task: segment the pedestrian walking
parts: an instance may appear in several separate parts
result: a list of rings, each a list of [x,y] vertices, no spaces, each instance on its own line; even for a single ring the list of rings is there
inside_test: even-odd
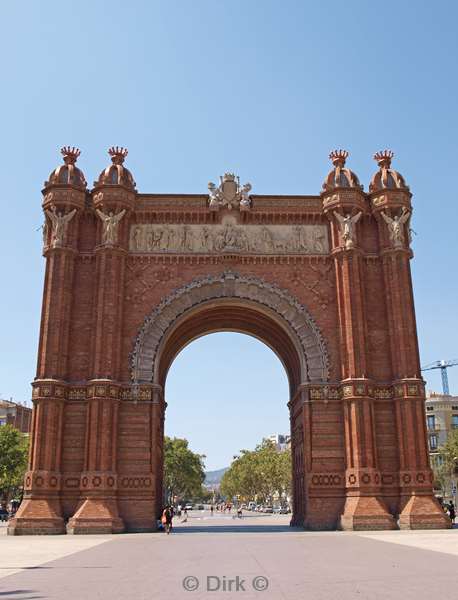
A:
[[[454,524],[456,515],[455,508],[455,507],[452,501],[450,501],[447,508],[448,508],[448,511],[450,519],[452,523],[452,525]]]
[[[170,534],[172,528],[173,512],[172,507],[170,506],[166,506],[163,511],[161,521],[164,526],[165,530],[167,534]]]
[[[212,504],[210,508],[211,516],[213,516],[214,510],[214,508]]]

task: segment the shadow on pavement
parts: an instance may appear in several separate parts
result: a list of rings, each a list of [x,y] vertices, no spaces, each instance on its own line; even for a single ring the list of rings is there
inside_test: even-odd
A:
[[[5,599],[14,597],[17,600],[30,600],[34,599],[45,598],[40,595],[28,595],[36,593],[32,590],[11,590],[9,591],[0,591],[0,597]]]
[[[173,534],[192,533],[262,533],[285,532],[303,532],[304,529],[297,527],[292,527],[288,525],[220,525],[197,525],[189,524],[188,526],[184,525],[173,526]]]

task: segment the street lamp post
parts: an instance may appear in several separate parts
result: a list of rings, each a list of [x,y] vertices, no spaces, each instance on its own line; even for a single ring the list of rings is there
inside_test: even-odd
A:
[[[452,488],[451,493],[452,491],[453,504],[456,506],[457,483],[456,476],[458,468],[457,464],[458,458],[458,457],[454,457],[453,460],[453,465],[451,477],[452,483]]]

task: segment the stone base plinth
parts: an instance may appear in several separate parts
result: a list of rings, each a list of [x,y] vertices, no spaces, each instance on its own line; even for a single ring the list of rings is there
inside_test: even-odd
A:
[[[65,527],[64,520],[60,515],[60,502],[56,499],[25,498],[14,518],[8,523],[8,535],[50,535],[65,534]]]
[[[122,533],[125,529],[123,521],[119,516],[115,498],[106,498],[92,497],[86,499],[77,511],[74,516],[70,518],[67,527],[67,533],[72,534],[107,534]]]
[[[444,529],[451,528],[451,522],[449,517],[444,512],[438,501],[432,495],[420,496],[412,496],[407,499],[401,512],[399,518],[399,525],[400,529]]]
[[[154,495],[151,491],[148,495],[141,495],[137,491],[137,494],[132,494],[128,496],[125,494],[118,496],[118,503],[119,513],[124,523],[125,531],[134,533],[141,532],[152,532],[157,531],[157,520],[156,516]]]
[[[305,529],[314,531],[331,530],[335,530],[338,526],[338,521],[343,509],[345,499],[341,495],[337,496],[314,496],[310,497],[307,506],[304,520],[302,524]]]
[[[355,497],[348,497],[345,502],[343,513],[340,518],[340,529],[357,531],[364,530],[390,530],[397,529],[396,523],[393,517],[388,511],[383,502],[374,496],[357,496]]]

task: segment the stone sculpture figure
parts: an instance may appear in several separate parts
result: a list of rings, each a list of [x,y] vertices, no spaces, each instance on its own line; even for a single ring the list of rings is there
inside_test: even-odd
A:
[[[225,206],[229,211],[237,207],[246,209],[250,208],[251,204],[249,193],[252,188],[251,183],[246,183],[241,187],[239,177],[232,173],[226,172],[224,176],[220,176],[220,184],[218,187],[212,182],[208,182],[209,198],[209,208],[215,210]]]
[[[137,250],[137,251],[141,249],[141,228],[137,226],[134,231],[134,238],[135,250]]]
[[[340,233],[344,242],[344,246],[347,250],[353,248],[356,240],[355,224],[358,222],[362,214],[362,211],[352,216],[349,214],[342,216],[339,212],[333,211],[336,218],[339,224]]]
[[[63,246],[65,243],[68,225],[71,220],[77,211],[74,209],[65,215],[63,212],[58,213],[54,206],[51,210],[46,210],[46,214],[52,222],[51,246],[54,248]]]
[[[212,250],[212,235],[210,230],[208,226],[203,226],[200,233],[200,241],[201,247],[203,250],[210,251]]]
[[[113,245],[117,243],[118,233],[118,227],[119,223],[127,210],[124,209],[116,215],[112,211],[107,215],[100,210],[96,208],[96,212],[99,218],[101,219],[103,227],[102,236],[102,243],[106,245]]]
[[[314,229],[313,234],[313,249],[320,254],[325,252],[325,234],[323,230],[318,229]]]
[[[48,236],[48,223],[46,219],[43,225],[42,226],[42,231],[43,247],[45,247],[47,246]]]
[[[220,195],[220,191],[213,182],[209,182],[208,184],[209,196],[209,200],[210,200],[209,204],[210,208],[216,208],[220,206],[221,200]]]
[[[240,206],[245,208],[249,208],[251,206],[251,202],[249,194],[250,190],[251,192],[252,187],[250,183],[247,183],[242,186],[240,193],[241,198],[240,202]]]
[[[163,229],[163,230],[160,242],[160,250],[164,251],[169,249],[170,242],[171,238],[171,233],[169,225],[165,225]]]
[[[391,243],[394,248],[398,248],[403,247],[404,243],[404,224],[409,220],[411,213],[404,206],[400,215],[396,215],[392,218],[385,213],[385,211],[381,211],[381,215],[386,223],[388,228]],[[409,242],[410,240],[410,231],[409,233]]]

